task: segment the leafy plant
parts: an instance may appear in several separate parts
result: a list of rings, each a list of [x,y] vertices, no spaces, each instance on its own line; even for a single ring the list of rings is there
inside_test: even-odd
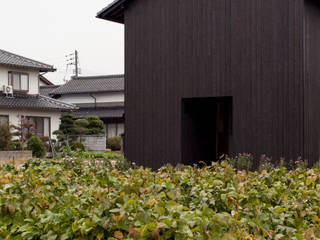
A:
[[[253,156],[252,154],[244,153],[243,154],[239,154],[239,155],[235,157],[235,160],[237,168],[241,170],[251,170],[251,169],[253,166]]]
[[[7,239],[106,239],[110,240],[123,239],[151,239],[176,240],[189,239],[205,240],[226,239],[280,239],[320,239],[320,173],[317,169],[306,170],[299,168],[289,172],[284,168],[275,168],[271,171],[256,172],[236,171],[224,161],[200,168],[196,166],[181,166],[177,168],[167,165],[157,171],[141,168],[130,169],[119,171],[114,166],[108,166],[106,158],[101,165],[99,159],[89,160],[72,156],[59,160],[30,160],[20,169],[7,166],[0,168],[0,238]]]
[[[75,142],[70,145],[71,146],[71,150],[75,151],[80,150],[81,151],[85,151],[86,150],[84,145],[80,142]]]
[[[11,142],[12,135],[10,129],[7,124],[0,124],[0,150],[8,150],[10,142]]]
[[[28,150],[30,150],[32,151],[32,155],[38,158],[41,158],[45,156],[46,152],[46,150],[45,146],[39,137],[35,136],[33,136],[28,140],[27,145]]]
[[[75,125],[72,114],[63,114],[60,119],[60,125],[59,129],[63,134],[68,135],[74,135],[75,131]]]
[[[98,116],[89,116],[88,115],[87,120],[89,124],[87,128],[88,128],[88,133],[91,135],[100,135],[105,133],[104,129],[105,127],[104,123],[100,119]]]
[[[117,151],[121,150],[121,137],[119,136],[114,136],[116,137],[111,137],[106,139],[106,145],[107,149],[111,149],[113,151]]]
[[[10,151],[19,151],[23,150],[23,146],[22,146],[21,142],[11,142],[9,148]]]

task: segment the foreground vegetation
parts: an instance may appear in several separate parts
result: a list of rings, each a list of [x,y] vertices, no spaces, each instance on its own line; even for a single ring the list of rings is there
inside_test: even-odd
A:
[[[0,239],[157,239],[298,239],[320,239],[320,174],[318,169],[304,170],[300,168],[289,172],[283,167],[271,171],[263,170],[259,172],[236,171],[225,162],[201,168],[197,167],[177,167],[165,166],[156,172],[146,169],[130,167],[121,157],[104,155],[92,155],[84,156],[89,159],[85,165],[82,158],[75,156],[56,160],[30,160],[21,170],[10,166],[5,166],[0,169]],[[107,157],[117,160],[111,165]],[[94,159],[101,157],[99,164]]]

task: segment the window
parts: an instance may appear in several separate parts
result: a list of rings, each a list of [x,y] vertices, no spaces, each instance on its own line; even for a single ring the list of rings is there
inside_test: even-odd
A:
[[[117,136],[117,131],[116,124],[108,124],[107,129],[107,134],[109,138],[112,137]]]
[[[51,129],[50,122],[50,118],[46,117],[26,117],[30,120],[34,122],[35,126],[35,135],[36,135],[40,137],[47,136],[45,137],[50,137],[50,127]]]
[[[28,91],[29,89],[29,75],[26,73],[13,72],[9,72],[8,75],[8,85],[12,85],[14,90],[21,91]]]
[[[111,123],[107,125],[107,137],[122,136],[120,135],[124,133],[124,124],[122,123]]]
[[[6,124],[4,125],[9,125],[9,117],[4,115],[0,115],[0,125]]]

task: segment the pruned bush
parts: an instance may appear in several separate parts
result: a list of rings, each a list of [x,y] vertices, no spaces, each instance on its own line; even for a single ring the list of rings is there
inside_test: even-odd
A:
[[[107,137],[106,144],[107,149],[111,149],[113,151],[117,151],[121,150],[121,138],[120,136],[117,136],[108,138]]]
[[[84,145],[82,143],[78,142],[75,142],[70,145],[72,150],[75,151],[79,150],[84,151],[86,150]]]
[[[100,135],[105,133],[104,129],[105,127],[105,126],[102,120],[97,116],[89,116],[88,115],[87,120],[89,124],[87,127],[88,129],[88,134],[91,135]]]
[[[11,142],[9,148],[10,151],[19,151],[23,150],[23,147],[21,142]]]
[[[11,141],[12,135],[10,131],[10,129],[7,124],[0,124],[0,150],[2,150],[4,151],[9,149],[9,145]]]
[[[32,155],[38,158],[41,158],[45,156],[46,152],[46,148],[42,141],[39,137],[35,136],[33,136],[28,140],[27,145],[28,150],[30,150],[32,151]]]

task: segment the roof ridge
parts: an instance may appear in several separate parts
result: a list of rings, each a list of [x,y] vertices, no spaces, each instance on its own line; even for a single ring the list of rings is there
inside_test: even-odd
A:
[[[73,78],[69,81],[76,80],[84,80],[89,79],[87,80],[106,78],[111,78],[124,77],[124,74],[112,74],[110,75],[100,75],[86,76],[82,76],[75,78]]]
[[[39,97],[48,102],[53,103],[60,104],[60,105],[69,107],[74,109],[78,109],[78,107],[77,107],[73,104],[66,103],[59,100],[48,97],[42,95],[38,95]]]
[[[37,63],[41,65],[46,65],[48,67],[54,68],[54,66],[52,65],[47,64],[33,59],[25,57],[21,55],[16,54],[2,49],[0,49],[0,51],[5,52],[3,53],[8,54],[13,55],[13,56],[21,59],[21,58],[29,61]]]

